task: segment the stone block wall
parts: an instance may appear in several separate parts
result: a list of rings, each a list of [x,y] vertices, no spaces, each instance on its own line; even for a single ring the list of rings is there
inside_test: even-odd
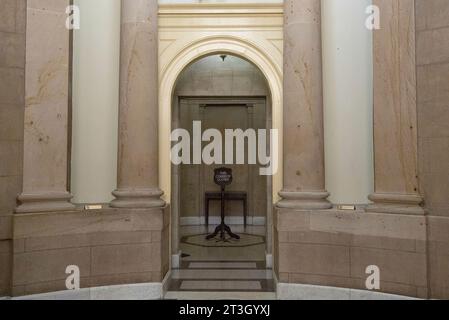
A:
[[[66,290],[65,281],[68,276],[65,272],[68,265],[77,265],[80,269],[81,288],[137,283],[160,283],[168,272],[169,264],[169,208],[164,209],[108,209],[86,212],[80,211],[37,214],[15,215],[14,220],[14,262],[12,282],[13,288],[13,296],[19,296]]]
[[[280,283],[294,283],[366,290],[366,268],[374,264],[380,268],[381,287],[380,292],[427,299],[426,225],[424,216],[407,216],[376,213],[367,213],[363,210],[350,212],[331,210],[313,211],[276,210],[275,231],[278,243],[276,247],[276,272]]]
[[[449,2],[445,0],[416,0],[416,38],[418,106],[419,163],[420,187],[425,199],[425,206],[428,216],[429,264],[429,277],[430,297],[435,298],[449,298],[449,18]]]
[[[11,251],[12,247],[12,214],[16,204],[16,198],[22,187],[22,165],[24,102],[24,86],[25,46],[26,0],[1,0],[0,5],[0,296],[9,295],[12,261]]]

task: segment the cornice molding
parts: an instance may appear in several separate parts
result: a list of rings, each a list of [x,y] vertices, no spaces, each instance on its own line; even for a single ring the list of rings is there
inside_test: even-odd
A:
[[[229,15],[274,15],[282,15],[284,11],[283,7],[283,3],[205,3],[191,3],[185,4],[159,4],[159,15]]]

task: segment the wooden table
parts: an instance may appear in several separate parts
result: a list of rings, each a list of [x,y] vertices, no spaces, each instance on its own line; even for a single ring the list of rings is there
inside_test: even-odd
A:
[[[225,201],[242,201],[243,203],[244,226],[246,229],[247,223],[247,214],[248,216],[247,207],[247,192],[239,191],[228,191],[226,192],[225,193]],[[217,191],[219,192],[205,192],[205,218],[206,226],[210,225],[209,224],[209,204],[211,200],[221,200],[221,192]]]

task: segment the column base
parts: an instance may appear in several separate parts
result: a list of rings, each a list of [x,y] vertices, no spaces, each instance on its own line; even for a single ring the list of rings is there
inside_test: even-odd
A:
[[[41,193],[37,194],[27,193],[23,193],[17,197],[21,203],[15,210],[16,213],[34,213],[45,212],[64,211],[68,211],[75,210],[75,206],[69,201],[72,199],[72,195],[68,192],[50,192],[46,193]]]
[[[367,212],[384,213],[411,215],[424,215],[425,213],[424,209],[419,205],[423,202],[423,198],[419,195],[415,194],[384,194],[376,193],[367,197],[374,203],[369,205],[366,209]]]
[[[156,189],[119,189],[112,192],[112,194],[117,198],[110,203],[111,207],[116,208],[160,208],[165,206],[166,202],[159,198],[163,195],[163,191]]]
[[[292,191],[282,191],[278,193],[282,199],[275,205],[279,208],[293,209],[302,210],[321,210],[330,209],[334,206],[327,199],[330,194],[325,191],[298,192]]]

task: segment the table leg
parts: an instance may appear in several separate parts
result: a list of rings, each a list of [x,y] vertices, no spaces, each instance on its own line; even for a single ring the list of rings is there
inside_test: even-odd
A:
[[[205,222],[207,229],[209,225],[209,200],[206,196],[205,201]]]
[[[245,197],[243,201],[244,207],[244,226],[245,230],[247,226],[247,213],[248,215],[247,208],[247,198]]]

